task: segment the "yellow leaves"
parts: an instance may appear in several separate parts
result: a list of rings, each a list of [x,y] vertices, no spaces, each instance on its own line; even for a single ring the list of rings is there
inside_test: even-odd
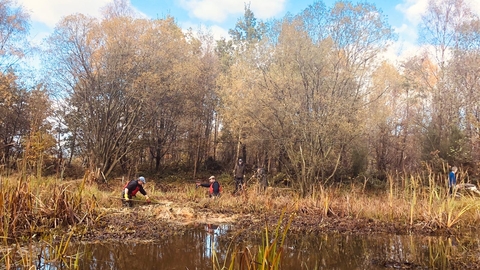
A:
[[[15,88],[12,86],[16,83],[15,82],[16,77],[12,74],[0,74],[0,104],[3,106],[8,106],[10,105],[12,101],[13,95],[12,89]]]
[[[22,143],[26,149],[26,159],[32,161],[36,160],[54,147],[56,143],[54,136],[43,131],[38,131],[31,134],[29,138]]]
[[[29,105],[29,118],[31,122],[31,128],[35,130],[42,128],[46,119],[50,114],[51,110],[49,98],[46,92],[41,90],[34,90],[29,93],[28,103]]]
[[[380,66],[374,73],[372,77],[374,86],[375,87],[381,89],[378,91],[382,91],[384,89],[392,88],[392,86],[400,84],[402,79],[397,69],[387,62],[384,61]]]
[[[422,59],[421,66],[423,73],[425,77],[424,78],[427,84],[428,85],[432,87],[436,85],[438,81],[438,74],[439,70],[438,66],[431,61],[430,58],[427,57]]]
[[[370,118],[375,118],[375,116],[380,116],[380,118],[385,118],[394,111],[397,98],[402,94],[402,86],[403,80],[399,72],[390,64],[384,61],[373,74],[372,77],[372,84],[371,91],[369,94],[368,99],[372,102],[370,108],[373,110],[370,114]]]

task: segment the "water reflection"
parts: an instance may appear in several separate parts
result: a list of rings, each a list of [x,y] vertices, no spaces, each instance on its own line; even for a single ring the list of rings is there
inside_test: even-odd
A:
[[[475,237],[462,240],[452,238],[390,235],[376,235],[310,234],[308,235],[289,235],[283,248],[282,258],[280,269],[286,270],[309,269],[392,269],[452,269],[449,258],[465,256],[466,250],[475,251],[467,256],[478,256],[479,242]],[[136,243],[91,243],[73,247],[74,253],[81,247],[82,256],[79,269],[143,269],[198,269],[213,269],[213,260],[217,258],[220,266],[228,266],[228,262],[224,263],[232,249],[231,240],[226,236],[226,232],[234,229],[224,225],[209,224],[189,230],[184,233],[152,242]],[[261,243],[260,236],[250,243],[238,243],[253,246],[252,250],[258,250],[254,246]]]
[[[430,237],[387,235],[351,235],[327,234],[325,235],[310,235],[293,239],[289,239],[289,251],[282,253],[282,269],[384,269],[388,268],[397,269],[451,269],[448,260],[441,260],[447,258],[448,253],[444,248],[446,239]]]
[[[212,224],[208,224],[206,225],[205,226],[205,230],[206,230],[208,234],[206,234],[204,243],[205,247],[204,246],[205,250],[204,257],[208,258],[212,258],[213,252],[213,250],[218,250],[219,248],[218,238],[220,234],[222,234],[221,226]]]
[[[230,228],[226,225],[218,226],[220,225],[209,224],[200,229],[193,229],[181,234],[152,242],[134,243],[106,243],[84,244],[83,255],[80,265],[80,269],[116,269],[120,270],[125,269],[183,269],[213,269],[212,260],[213,248],[220,259],[224,260],[226,252],[225,248],[219,244],[218,238]]]

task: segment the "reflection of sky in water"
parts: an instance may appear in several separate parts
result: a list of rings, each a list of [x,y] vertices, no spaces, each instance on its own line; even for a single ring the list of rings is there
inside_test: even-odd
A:
[[[312,269],[336,269],[340,270],[361,269],[409,268],[422,269],[450,269],[448,257],[462,255],[454,251],[463,251],[462,239],[447,239],[440,237],[431,237],[407,235],[365,235],[319,234],[314,233],[306,235],[288,235],[281,257],[281,270]],[[109,269],[124,270],[164,269],[169,270],[185,269],[210,270],[217,266],[227,265],[232,242],[236,239],[225,239],[227,231],[234,230],[230,225],[202,225],[187,231],[179,230],[178,234],[166,237],[162,237],[153,241],[139,242],[124,241],[81,244],[75,246],[71,245],[68,255],[82,254],[79,263],[79,270]],[[42,260],[37,269],[46,269],[50,270],[67,269],[64,264],[62,267],[45,264],[46,260]],[[242,243],[252,247],[256,250],[255,246],[262,243]],[[479,244],[480,240],[471,238],[464,241],[475,241]],[[469,248],[479,248],[470,243]],[[0,264],[0,269],[5,269],[4,265]],[[10,268],[14,269],[26,269],[24,268]]]
[[[219,246],[218,237],[224,234],[228,231],[229,227],[230,226],[224,225],[207,224],[206,226],[205,224],[205,229],[207,233],[205,236],[204,245],[205,245],[204,250],[204,256],[207,258],[212,258],[213,254],[213,249],[215,250],[219,250]],[[217,254],[217,256],[221,256],[221,254]]]

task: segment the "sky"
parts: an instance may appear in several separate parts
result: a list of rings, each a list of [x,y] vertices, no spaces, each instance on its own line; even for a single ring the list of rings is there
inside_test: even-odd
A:
[[[315,0],[130,0],[131,5],[139,12],[149,18],[164,18],[168,16],[174,17],[178,25],[184,29],[190,28],[195,29],[201,28],[210,30],[215,38],[228,37],[228,30],[233,28],[238,19],[243,16],[245,4],[250,4],[250,8],[254,13],[256,18],[265,21],[282,18],[286,13],[297,14],[315,2]],[[30,32],[32,41],[38,44],[44,38],[51,34],[56,24],[65,16],[77,13],[100,17],[100,9],[114,0],[16,0],[31,16],[31,28]],[[398,41],[390,48],[390,53],[402,57],[419,50],[416,44],[417,36],[416,27],[427,7],[428,0],[362,0],[358,2],[367,2],[373,4],[388,17],[388,22],[398,36]],[[480,16],[480,0],[464,0],[471,1],[471,8]],[[332,7],[337,0],[322,0],[328,7]],[[355,4],[357,0],[351,0]]]

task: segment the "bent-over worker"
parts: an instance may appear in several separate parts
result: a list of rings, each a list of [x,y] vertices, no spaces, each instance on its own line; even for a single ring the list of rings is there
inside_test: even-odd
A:
[[[125,185],[122,194],[123,201],[125,206],[129,206],[132,207],[133,205],[132,198],[135,197],[137,192],[140,192],[143,196],[144,194],[147,203],[151,203],[149,197],[143,187],[143,186],[146,182],[145,178],[141,175],[138,179],[132,180]]]

